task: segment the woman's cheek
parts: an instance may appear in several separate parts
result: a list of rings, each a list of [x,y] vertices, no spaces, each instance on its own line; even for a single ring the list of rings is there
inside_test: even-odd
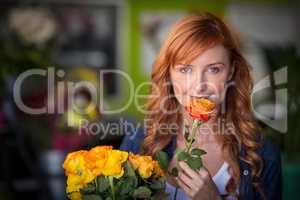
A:
[[[216,86],[218,87],[215,87],[215,89],[214,93],[215,97],[214,97],[216,102],[218,103],[222,103],[223,102],[226,95],[226,85],[225,87],[223,83],[221,83]]]
[[[185,104],[186,106],[187,100],[187,91],[188,91],[184,84],[180,85],[181,84],[177,84],[173,86],[173,91],[174,89],[175,96],[179,103],[184,106]]]

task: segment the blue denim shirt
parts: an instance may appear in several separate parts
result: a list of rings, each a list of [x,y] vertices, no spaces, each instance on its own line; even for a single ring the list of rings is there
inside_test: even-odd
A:
[[[261,141],[262,147],[256,152],[260,155],[264,162],[264,166],[261,174],[259,178],[260,179],[261,187],[263,190],[267,200],[282,200],[282,185],[281,164],[281,160],[280,153],[279,149],[268,140],[264,138]],[[254,188],[251,181],[251,169],[249,165],[245,162],[239,159],[240,174],[239,195],[242,200],[258,200],[262,199],[261,196]],[[140,129],[133,134],[125,136],[121,144],[120,148],[121,150],[130,151],[134,153],[140,153],[140,149],[145,135],[144,129]],[[170,159],[172,158],[174,151],[176,147],[176,136],[174,135],[171,143],[164,149],[167,153]],[[240,154],[243,157],[246,151],[243,147]]]

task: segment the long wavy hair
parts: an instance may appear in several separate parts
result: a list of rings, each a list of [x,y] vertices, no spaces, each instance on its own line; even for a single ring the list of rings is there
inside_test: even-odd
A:
[[[251,168],[252,183],[257,190],[262,193],[258,180],[263,167],[263,163],[262,158],[255,152],[260,146],[258,139],[260,135],[259,127],[255,120],[251,107],[250,96],[253,84],[249,65],[241,54],[238,44],[229,29],[221,19],[209,13],[200,13],[185,17],[178,21],[172,28],[162,46],[153,65],[151,78],[152,82],[150,93],[145,106],[148,113],[146,117],[148,121],[146,135],[142,145],[142,154],[153,155],[166,147],[171,141],[174,134],[178,133],[179,129],[175,127],[171,127],[164,129],[159,128],[161,124],[180,124],[183,117],[178,108],[180,105],[175,97],[170,78],[170,70],[172,66],[181,63],[189,63],[204,51],[216,45],[223,45],[229,53],[231,65],[235,69],[231,80],[235,85],[232,87],[228,87],[226,92],[225,103],[226,111],[222,115],[222,119],[227,122],[231,122],[234,126],[234,131],[230,134],[223,134],[219,136],[221,141],[223,153],[227,155],[227,161],[230,166],[232,176],[226,187],[228,194],[237,196],[236,190],[240,181],[240,171],[238,161],[240,159],[249,164]],[[240,151],[241,145],[245,150],[245,155],[241,156]]]

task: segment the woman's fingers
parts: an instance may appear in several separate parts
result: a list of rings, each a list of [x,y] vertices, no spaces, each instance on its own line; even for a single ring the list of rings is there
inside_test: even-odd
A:
[[[191,194],[192,193],[192,189],[187,185],[186,184],[186,183],[181,180],[181,179],[177,177],[176,179],[178,184],[180,187],[181,188],[185,191],[186,194]]]
[[[180,168],[188,175],[193,178],[193,177],[197,177],[199,176],[197,172],[191,169],[187,164],[188,163],[186,163],[182,161],[180,161],[179,164]]]
[[[199,172],[197,173],[201,176],[202,180],[206,181],[207,180],[210,178],[210,174],[209,173],[206,169],[206,168],[203,167],[199,169],[201,170],[197,171]]]
[[[200,168],[200,170],[196,171],[195,171],[188,166],[189,165],[181,161],[179,163],[180,170],[179,171],[179,175],[176,179],[179,186],[193,199],[198,199],[201,195],[201,197],[206,195],[205,199],[212,199],[209,195],[213,194],[214,196],[218,196],[218,192],[216,187],[214,184],[208,171],[205,167]]]
[[[191,188],[198,189],[203,185],[204,181],[203,182],[202,178],[199,173],[198,173],[189,167],[186,163],[181,161],[180,163],[179,161],[179,165],[182,170],[182,173],[181,171],[180,175],[183,174],[182,176],[186,179],[187,176],[189,178],[188,182]]]
[[[190,188],[194,190],[197,190],[198,189],[197,185],[193,179],[185,174],[184,172],[180,172],[178,178],[179,179],[186,185]]]

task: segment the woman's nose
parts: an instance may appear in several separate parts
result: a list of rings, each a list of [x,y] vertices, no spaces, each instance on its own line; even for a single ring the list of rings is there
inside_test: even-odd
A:
[[[201,95],[206,91],[208,87],[207,82],[196,82],[198,83],[195,88],[196,92],[197,95]]]
[[[207,85],[207,81],[205,75],[201,73],[198,73],[196,79],[194,83],[195,83],[195,87],[194,87],[196,91],[197,94],[203,94],[204,90],[205,92],[208,86]]]

